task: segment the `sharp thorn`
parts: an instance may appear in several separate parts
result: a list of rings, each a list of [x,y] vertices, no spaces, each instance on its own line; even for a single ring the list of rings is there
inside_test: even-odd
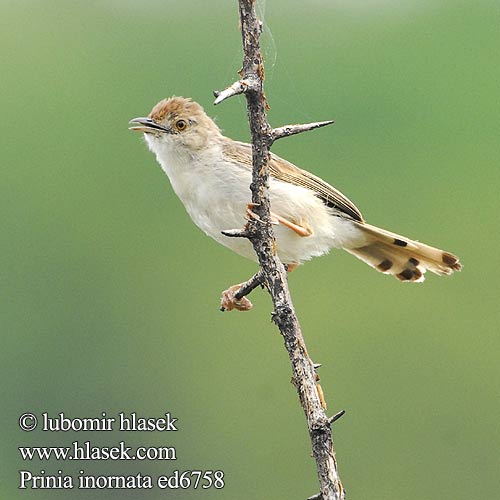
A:
[[[221,233],[222,234],[228,237],[239,238],[246,238],[247,236],[246,232],[239,229],[231,229],[227,230],[222,230]]]
[[[340,411],[328,419],[329,423],[332,424],[336,421],[340,419],[346,412],[346,410],[345,409]]]
[[[318,493],[310,497],[309,496],[307,500],[322,500],[323,497],[322,497],[321,493]]]

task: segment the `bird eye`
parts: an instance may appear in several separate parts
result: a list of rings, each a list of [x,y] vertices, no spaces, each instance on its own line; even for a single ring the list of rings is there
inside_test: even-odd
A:
[[[178,131],[182,131],[186,129],[187,126],[187,122],[185,121],[186,120],[180,119],[175,122],[175,127],[176,127]]]

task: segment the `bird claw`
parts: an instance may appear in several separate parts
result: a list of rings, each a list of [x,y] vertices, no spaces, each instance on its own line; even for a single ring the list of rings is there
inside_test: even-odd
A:
[[[256,203],[248,203],[247,206],[245,219],[248,220],[253,219],[259,222],[263,222],[262,220],[252,209],[258,206],[260,206],[260,204]],[[279,225],[280,223],[272,213],[271,214],[271,218],[270,223],[274,225]]]
[[[254,208],[255,204],[251,203],[250,202],[247,206],[245,218],[246,220],[250,220],[253,219],[259,222],[262,222],[261,218],[254,212],[253,213],[252,208]]]
[[[221,304],[220,310],[223,312],[228,311],[235,309],[241,311],[249,311],[254,306],[251,302],[247,297],[243,297],[240,299],[235,299],[235,293],[241,288],[242,284],[238,284],[230,287],[229,289],[223,291],[220,304]]]

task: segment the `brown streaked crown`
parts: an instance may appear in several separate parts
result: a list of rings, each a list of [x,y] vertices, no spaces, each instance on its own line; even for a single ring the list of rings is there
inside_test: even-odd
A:
[[[203,108],[197,103],[188,98],[172,96],[174,97],[164,99],[155,105],[149,115],[149,117],[158,122],[165,120],[165,119],[170,120],[178,116],[188,114],[198,115],[200,114],[205,115]]]
[[[194,149],[198,149],[220,139],[222,135],[218,126],[205,112],[202,106],[188,98],[174,96],[174,97],[164,99],[155,105],[149,115],[150,118],[156,122],[169,127],[175,126],[176,122],[181,119],[187,122],[188,126],[182,129],[176,129],[181,134],[175,134],[185,145]]]

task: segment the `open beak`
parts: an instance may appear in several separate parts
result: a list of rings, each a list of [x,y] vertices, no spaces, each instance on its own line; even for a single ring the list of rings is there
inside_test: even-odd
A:
[[[170,131],[169,129],[157,123],[150,118],[146,117],[139,117],[131,120],[128,124],[132,124],[135,126],[129,127],[129,130],[132,130],[147,133],[169,133]]]

